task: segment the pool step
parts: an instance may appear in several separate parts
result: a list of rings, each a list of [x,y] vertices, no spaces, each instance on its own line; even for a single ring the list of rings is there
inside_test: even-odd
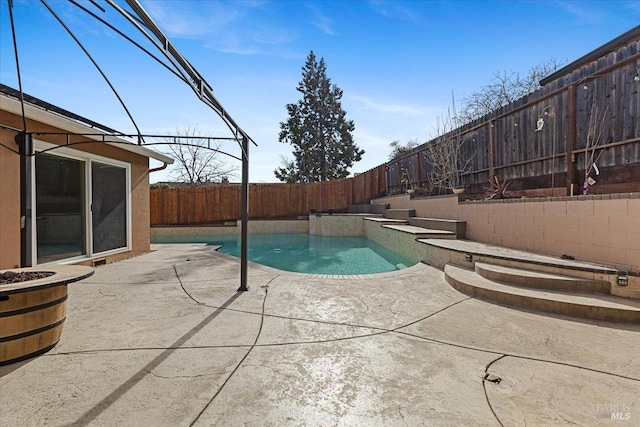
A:
[[[625,298],[602,294],[601,288],[592,284],[576,284],[584,279],[579,279],[575,282],[568,280],[567,276],[546,274],[511,268],[507,270],[496,269],[497,266],[480,266],[480,272],[495,277],[495,273],[503,280],[514,280],[521,283],[528,281],[522,278],[529,274],[532,278],[529,283],[539,287],[545,281],[556,284],[548,286],[565,289],[563,291],[557,290],[539,289],[497,282],[484,277],[472,270],[451,264],[447,264],[444,269],[445,279],[451,286],[463,293],[486,301],[524,309],[529,309],[581,318],[614,322],[640,324],[640,302]],[[588,291],[584,292],[585,287]]]
[[[407,224],[407,221],[403,220],[386,218],[382,217],[366,217],[365,220],[379,223],[383,224],[387,223],[394,224]]]
[[[601,293],[609,295],[611,284],[607,281],[597,280],[575,277],[566,275],[554,274],[526,269],[514,268],[482,262],[475,262],[475,272],[479,275],[489,280],[519,286],[544,290],[574,292]]]
[[[413,235],[415,239],[433,238],[450,239],[455,239],[456,237],[455,233],[450,231],[443,230],[437,229],[428,229],[411,225],[402,225],[386,224],[382,224],[381,227],[390,229],[405,233],[408,233]]]
[[[397,219],[401,220],[408,221],[410,217],[415,217],[416,213],[416,209],[386,209],[382,215],[386,218],[393,219]]]
[[[449,231],[454,233],[457,239],[464,239],[466,232],[466,221],[433,218],[413,217],[408,219],[409,225],[430,229]]]

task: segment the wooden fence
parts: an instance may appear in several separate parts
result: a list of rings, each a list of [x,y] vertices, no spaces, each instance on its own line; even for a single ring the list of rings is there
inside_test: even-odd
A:
[[[370,203],[370,199],[386,195],[385,166],[383,165],[353,177],[331,181],[302,184],[249,184],[249,218],[289,218],[307,215],[312,208],[319,212],[325,212],[331,209],[337,212],[346,211],[349,205]],[[150,215],[151,225],[181,225],[207,224],[238,220],[241,215],[241,188],[240,184],[223,185],[217,185],[189,188],[155,189],[150,190]]]
[[[462,176],[462,182],[472,196],[484,196],[489,180],[495,176],[502,180],[510,180],[516,195],[536,196],[580,194],[585,178],[585,158],[587,154],[587,133],[589,118],[595,108],[607,114],[601,144],[597,149],[599,174],[589,194],[640,192],[640,40],[636,36],[624,45],[615,47],[598,59],[558,77],[537,91],[468,124],[459,129],[463,142],[461,149],[462,159],[470,159],[470,169]],[[406,190],[401,181],[402,171],[406,171],[417,196],[433,192],[429,185],[430,167],[426,159],[429,141],[400,158],[352,178],[308,184],[251,184],[249,188],[249,217],[254,218],[286,218],[309,214],[310,209],[344,211],[351,204],[367,203],[373,198]],[[241,185],[218,185],[209,187],[151,190],[151,225],[203,224],[240,219]],[[536,132],[537,121],[542,117],[545,122],[543,130]]]
[[[637,77],[640,70],[640,43],[637,39],[593,62],[550,82],[537,91],[460,128],[462,137],[461,158],[471,159],[470,168],[462,177],[463,184],[471,194],[484,194],[490,178],[494,176],[513,181],[512,189],[521,189],[521,195],[548,195],[553,183],[556,195],[580,194],[585,177],[586,136],[590,114],[596,107],[600,113],[606,111],[604,137],[598,150],[600,175],[594,177],[597,181],[590,193],[640,192],[640,82]],[[413,188],[424,194],[435,191],[429,185],[430,167],[426,159],[429,141],[389,164],[389,194],[405,191],[401,181],[402,171],[407,171]],[[544,128],[536,133],[537,122],[540,117],[544,117]]]

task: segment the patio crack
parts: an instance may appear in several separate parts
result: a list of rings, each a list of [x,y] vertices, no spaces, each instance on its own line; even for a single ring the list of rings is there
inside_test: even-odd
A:
[[[462,303],[471,299],[473,299],[473,297],[468,297],[461,300],[455,302],[441,309],[429,314],[429,315],[425,316],[414,321],[393,329],[390,331],[396,332],[400,329],[410,326],[425,320],[434,316],[458,304]]]
[[[88,425],[116,402],[134,387],[170,356],[187,342],[195,335],[211,322],[230,305],[244,293],[237,292],[221,306],[195,326],[171,345],[166,348],[158,355],[132,376],[75,421],[69,426],[84,426]]]
[[[273,278],[263,287],[265,291],[261,309],[261,318],[257,334],[253,343],[246,353],[238,363],[213,396],[198,414],[194,420],[188,425],[191,427],[199,420],[202,415],[214,401],[241,366],[255,347],[261,335],[264,323],[264,316],[266,302],[268,294],[268,286],[277,276]]]
[[[114,294],[107,294],[103,292],[100,288],[98,288],[98,292],[103,296],[108,297],[116,297],[116,295]]]
[[[158,374],[152,371],[146,371],[146,372],[154,377],[162,379],[190,379],[204,377],[209,377],[212,375],[208,374],[186,375],[167,376]]]
[[[490,374],[488,372],[489,369],[494,363],[508,356],[502,353],[502,355],[488,363],[484,370],[485,375],[482,381],[482,385],[484,393],[485,398],[488,405],[497,422],[503,427],[504,425],[499,418],[491,404],[487,391],[486,384],[487,381],[493,382],[497,384],[502,380],[500,378],[494,379],[489,378]]]
[[[177,264],[174,264],[173,267],[177,280],[178,280],[183,291],[189,298],[197,304],[200,305],[207,305],[203,303],[194,298],[186,289],[183,283],[177,270]]]
[[[640,378],[636,378],[625,375],[615,373],[565,362],[522,355],[509,353],[483,348],[447,341],[437,339],[400,331],[395,331],[396,333],[409,336],[430,342],[469,350],[492,354],[500,355],[503,357],[511,357],[519,359],[528,360],[575,368],[628,380],[640,382]]]
[[[175,345],[164,347],[113,348],[109,349],[91,349],[72,351],[58,351],[54,350],[50,353],[41,356],[48,357],[67,356],[79,354],[94,354],[108,352],[133,351],[149,351],[162,350],[167,351],[201,349],[228,348],[235,348],[274,347],[291,345],[320,344],[372,337],[392,332],[398,334],[420,339],[432,343],[485,353],[505,356],[580,369],[633,381],[640,382],[640,378],[636,378],[602,370],[565,362],[508,353],[496,350],[442,340],[427,336],[419,335],[399,330],[439,313],[449,307],[445,308],[415,321],[392,329],[339,322],[316,320],[262,313],[262,323],[266,317],[270,317],[314,323],[368,329],[376,331],[371,333],[319,340],[297,341],[264,344],[240,345],[214,345],[192,346]],[[223,306],[219,307],[203,304],[208,307],[217,309],[216,313],[226,310],[258,315],[259,313],[228,308]],[[458,301],[450,306],[460,303],[464,301]]]
[[[299,343],[304,344],[317,342],[321,343],[340,340],[378,335],[382,333],[397,332],[403,334],[397,330],[407,327],[436,315],[458,304],[473,298],[474,297],[468,297],[455,302],[441,309],[420,318],[409,323],[398,326],[392,329],[346,322],[341,322],[326,320],[314,319],[310,319],[299,317],[279,315],[277,314],[257,313],[253,311],[230,308],[226,309],[238,313],[260,315],[273,318],[321,324],[339,326],[345,326],[349,327],[373,330],[377,332],[349,337],[323,340],[299,342]],[[268,344],[269,345],[276,345],[297,344],[298,342],[292,342],[288,343]],[[200,304],[210,308],[220,308],[217,306],[211,305],[204,303]],[[275,276],[269,283],[276,278]]]

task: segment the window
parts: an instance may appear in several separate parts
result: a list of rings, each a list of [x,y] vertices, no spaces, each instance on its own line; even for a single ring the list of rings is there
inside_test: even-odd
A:
[[[128,164],[66,148],[61,148],[45,153],[35,154],[35,219],[34,256],[38,264],[70,259],[75,259],[130,249],[130,168]],[[36,150],[51,147],[47,143],[36,142]]]

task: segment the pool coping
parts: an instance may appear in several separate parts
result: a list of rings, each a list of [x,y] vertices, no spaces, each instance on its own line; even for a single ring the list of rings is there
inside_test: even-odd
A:
[[[306,273],[283,270],[268,266],[249,260],[248,265],[256,270],[283,275],[305,278],[343,280],[366,280],[388,278],[410,273],[414,273],[430,267],[427,264],[421,261],[411,266],[401,269],[387,272],[377,273],[348,275],[346,274],[338,275],[311,273]],[[206,243],[153,243],[151,249],[154,250],[154,246],[169,245],[194,245],[208,248],[211,255],[219,257],[236,262],[240,264],[240,258],[217,251],[222,245],[210,245]]]

